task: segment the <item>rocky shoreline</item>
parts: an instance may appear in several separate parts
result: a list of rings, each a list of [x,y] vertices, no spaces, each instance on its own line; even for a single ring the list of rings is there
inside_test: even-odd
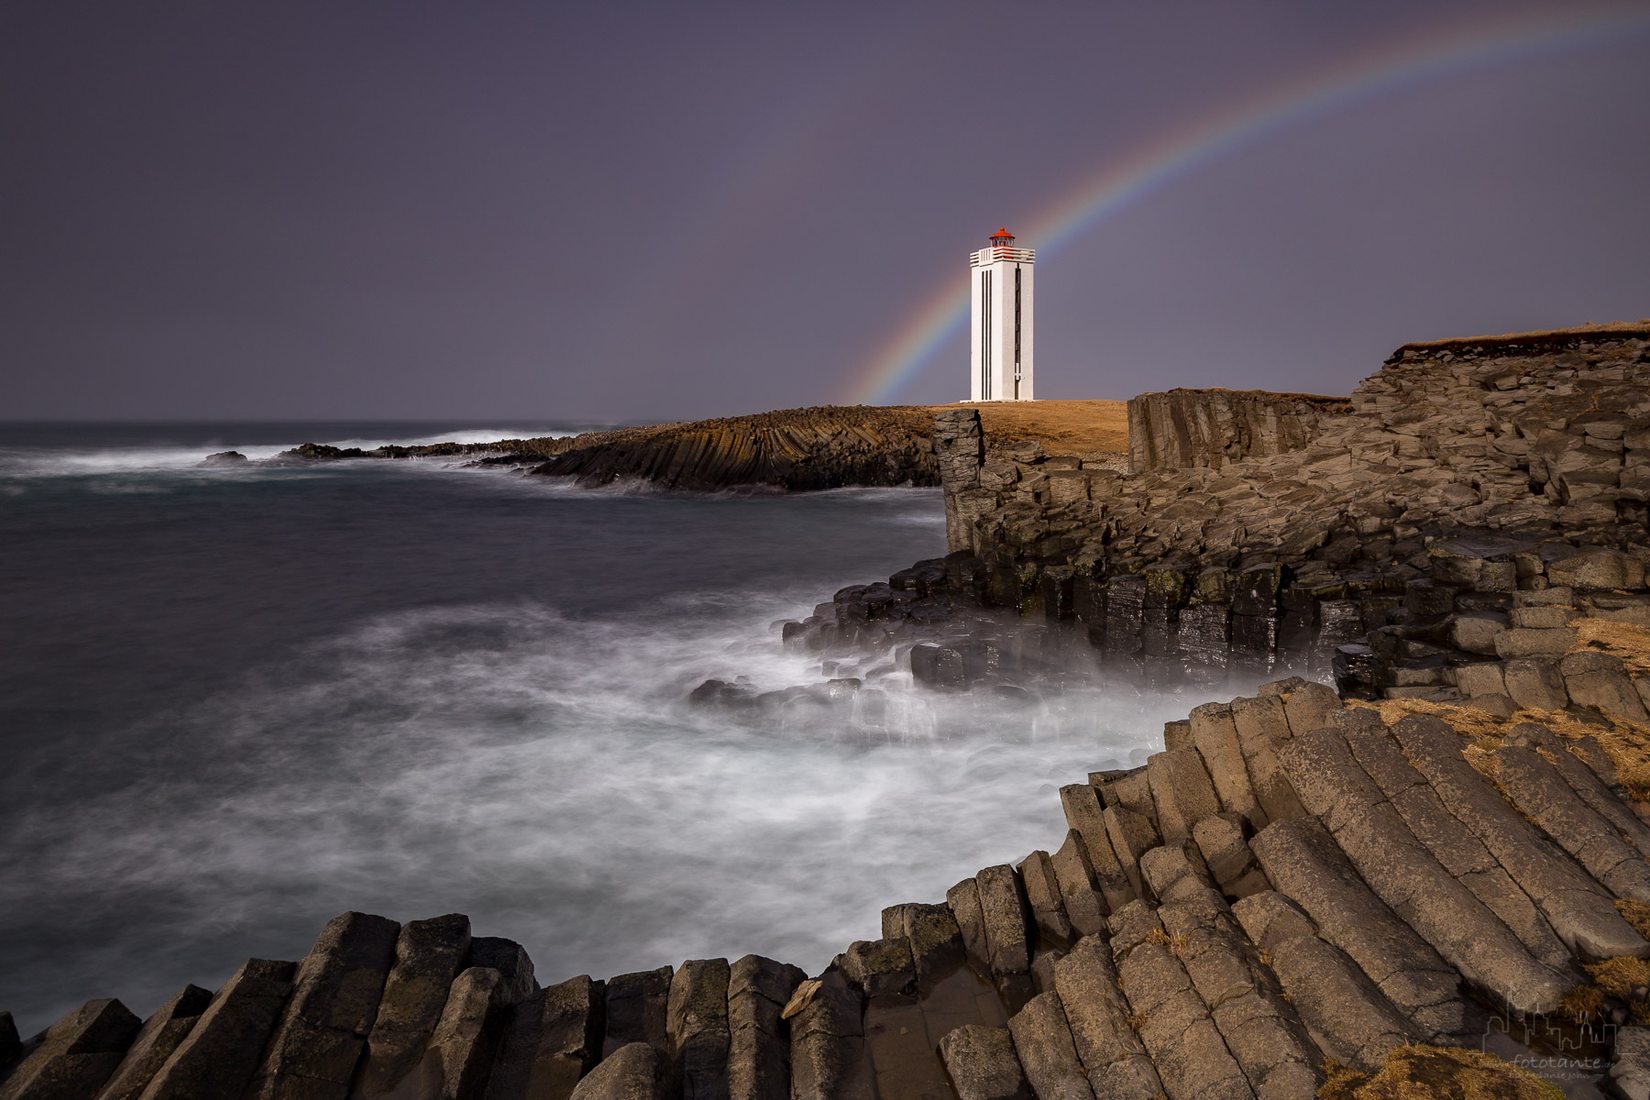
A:
[[[581,975],[541,988],[520,945],[473,935],[460,915],[406,923],[349,912],[331,922],[301,962],[251,960],[215,994],[189,986],[144,1022],[115,1001],[93,1000],[25,1043],[0,1015],[0,1100],[77,1097],[824,1098],[956,1097],[960,1100],[1387,1096],[1402,1082],[1482,1096],[1650,1096],[1650,482],[1650,324],[1405,346],[1355,392],[1349,407],[1270,408],[1267,395],[1244,395],[1239,445],[1149,447],[1127,473],[1094,454],[1050,455],[1040,443],[987,445],[977,413],[946,411],[928,448],[946,499],[951,552],[875,584],[850,587],[782,631],[783,643],[819,654],[826,693],[864,690],[855,668],[903,661],[918,684],[949,691],[1010,689],[1083,653],[1102,675],[1187,678],[1209,687],[1298,665],[1333,674],[1336,687],[1289,675],[1170,723],[1144,767],[1077,776],[1058,791],[1068,831],[1018,861],[984,868],[937,899],[889,906],[876,937],[852,943],[816,977],[774,959],[695,960],[600,980]],[[698,703],[759,709],[772,701],[711,681]],[[1181,395],[1143,425],[1199,422],[1199,398]],[[1210,424],[1236,407],[1227,395],[1207,398]]]
[[[226,467],[247,464],[283,466],[354,459],[468,458],[470,465],[516,469],[533,476],[570,478],[588,488],[623,482],[645,483],[672,490],[713,492],[734,489],[810,491],[850,487],[939,485],[939,471],[933,452],[933,407],[824,406],[698,421],[616,428],[561,437],[362,448],[307,442],[255,463],[233,450],[206,456],[199,465]],[[1122,469],[1126,422],[1121,401],[1055,401],[1028,406],[987,408],[982,411],[993,443],[1027,436],[1076,446],[1096,459]]]
[[[541,988],[520,945],[475,935],[457,914],[404,924],[352,912],[333,920],[301,962],[251,960],[215,994],[190,985],[144,1022],[113,1000],[92,1000],[25,1044],[0,1016],[0,1096],[199,1097],[960,1097],[1309,1097],[1421,1057],[1443,1059],[1450,1073],[1487,1075],[1498,1095],[1547,1095],[1503,1059],[1567,1059],[1563,1082],[1578,1096],[1608,1078],[1628,1097],[1650,1090],[1650,781],[1649,664],[1566,668],[1563,709],[1492,710],[1403,699],[1364,704],[1297,677],[1265,684],[1256,695],[1201,706],[1164,730],[1164,748],[1139,769],[1081,776],[1058,793],[1070,830],[1047,849],[982,870],[935,901],[888,907],[879,936],[852,944],[819,976],[761,957],[691,961],[597,981],[582,975]],[[1506,676],[1507,660],[1480,663]]]

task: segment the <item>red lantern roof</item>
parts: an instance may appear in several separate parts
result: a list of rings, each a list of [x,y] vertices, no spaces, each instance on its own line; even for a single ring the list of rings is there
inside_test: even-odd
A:
[[[1004,240],[1015,240],[1014,235],[1007,230],[1006,227],[1000,227],[1000,229],[990,236],[993,241]]]

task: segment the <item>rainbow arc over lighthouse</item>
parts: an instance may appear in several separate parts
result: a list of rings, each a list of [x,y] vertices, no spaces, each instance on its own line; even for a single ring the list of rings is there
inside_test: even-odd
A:
[[[1135,202],[1237,150],[1288,129],[1382,95],[1514,60],[1616,41],[1623,36],[1650,32],[1650,11],[1601,12],[1588,16],[1521,15],[1385,44],[1357,54],[1307,78],[1275,86],[1253,98],[1201,117],[1181,129],[1161,136],[1104,165],[1025,223],[1021,235],[1046,260]],[[970,301],[960,274],[949,270],[945,277],[876,351],[843,396],[846,404],[877,404],[890,402],[946,341],[959,336],[967,322]]]

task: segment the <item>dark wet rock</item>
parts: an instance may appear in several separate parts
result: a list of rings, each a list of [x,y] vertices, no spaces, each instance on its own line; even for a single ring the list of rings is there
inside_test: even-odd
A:
[[[444,1009],[425,1051],[420,1069],[418,1096],[452,1100],[483,1100],[492,1066],[502,1035],[506,1013],[505,980],[498,971],[483,967],[470,967],[461,972],[452,984]]]
[[[1307,809],[1321,819],[1372,890],[1449,962],[1486,995],[1505,997],[1510,1007],[1517,1012],[1552,1012],[1577,979],[1575,974],[1544,965],[1534,958],[1502,922],[1418,841],[1396,809],[1357,762],[1341,732],[1327,728],[1293,739],[1281,754],[1291,780]]]
[[[375,1021],[380,998],[394,959],[400,925],[384,918],[350,911],[330,921],[297,970],[292,994],[247,1093],[248,1100],[274,1100],[347,1095],[356,1065]]]
[[[358,447],[341,448],[332,445],[307,442],[279,453],[264,464],[277,465],[301,462],[312,462],[371,457],[371,453]]]
[[[1570,955],[1537,907],[1476,836],[1454,816],[1425,778],[1412,766],[1384,727],[1377,723],[1369,730],[1347,732],[1347,742],[1362,768],[1379,787],[1413,833],[1441,863],[1511,930],[1538,960],[1560,970],[1570,966]]]
[[[165,1061],[141,1094],[141,1100],[196,1100],[201,1097],[241,1095],[258,1067],[260,1056],[293,987],[297,963],[251,959],[224,984],[172,1054]]]
[[[749,687],[717,679],[708,679],[692,691],[687,698],[688,703],[697,706],[736,706],[750,702],[755,694]],[[800,626],[802,624],[786,624],[788,628],[792,625]]]
[[[1038,1100],[1093,1100],[1093,1093],[1076,1052],[1073,1040],[1058,993],[1047,991],[1033,998],[1009,1020],[1008,1026],[1016,1054],[1031,1088]]]
[[[902,936],[867,941],[855,941],[834,963],[850,981],[859,988],[863,996],[869,999],[904,993],[915,987],[915,973],[910,942]]]
[[[728,999],[730,1042],[728,1060],[730,1100],[786,1100],[789,1095],[789,1056],[788,1027],[782,1016],[784,1007],[806,977],[800,968],[750,954],[731,964]]]
[[[667,1030],[674,1066],[680,1077],[685,1100],[724,1100],[728,1095],[728,1053],[729,1049],[728,998],[730,967],[726,959],[685,961],[676,971],[672,979],[667,1007]]]
[[[1131,470],[1176,469],[1191,467],[1219,468],[1241,458],[1269,456],[1298,450],[1319,435],[1328,420],[1350,413],[1351,403],[1347,399],[1251,391],[1178,389],[1134,397],[1128,405]]]
[[[1219,813],[1222,808],[1201,757],[1195,749],[1180,749],[1157,754],[1149,760],[1147,770],[1160,833],[1166,843],[1180,844],[1189,838],[1192,825],[1202,817]]]
[[[1461,1030],[1466,1012],[1458,990],[1458,977],[1429,944],[1398,918],[1366,885],[1321,823],[1312,818],[1298,818],[1274,823],[1256,835],[1250,845],[1274,887],[1299,905],[1316,923],[1324,939],[1342,950],[1376,981],[1384,994],[1433,1039],[1450,1036]]]
[[[233,450],[211,454],[201,460],[197,465],[203,467],[214,467],[239,466],[247,464],[249,460],[244,454]]]
[[[669,1041],[667,1033],[668,999],[674,973],[673,967],[666,966],[655,970],[630,973],[608,979],[605,986],[604,1013],[606,1023],[603,1058],[631,1042],[645,1042],[664,1055],[669,1056]]]
[[[1024,981],[1030,970],[1031,934],[1027,913],[1028,908],[1019,877],[1009,865],[996,865],[981,870],[975,877],[980,902],[985,936],[992,974],[1000,981]]]
[[[22,1047],[12,1014],[8,1011],[0,1013],[0,1073],[4,1072],[20,1055]]]
[[[1575,858],[1591,876],[1620,897],[1650,902],[1650,866],[1637,848],[1625,841],[1608,819],[1591,809],[1553,765],[1532,748],[1516,745],[1504,745],[1492,754],[1497,784],[1522,813]]]
[[[1467,826],[1538,906],[1560,939],[1574,952],[1596,958],[1623,955],[1650,955],[1650,945],[1622,920],[1607,892],[1516,812],[1490,782],[1471,767],[1461,754],[1458,735],[1446,724],[1430,716],[1414,715],[1397,722],[1392,729],[1410,763],[1425,777],[1454,816]]]
[[[806,982],[785,1010],[790,1023],[791,1091],[792,1100],[873,1100],[875,1093],[866,1057],[861,998],[838,972],[827,971],[805,997]]]
[[[499,994],[505,1004],[512,1004],[524,999],[539,989],[532,960],[523,946],[511,940],[498,937],[472,937],[464,966],[491,969],[499,973],[501,980]]]
[[[1327,1056],[1367,1072],[1378,1070],[1390,1052],[1403,1044],[1423,1041],[1424,1035],[1350,958],[1317,936],[1308,917],[1281,895],[1268,890],[1238,902],[1232,910],[1253,943],[1267,954],[1271,969],[1318,1048]]]
[[[599,1065],[572,1092],[574,1100],[665,1100],[669,1095],[666,1070],[658,1053],[650,1044],[635,1042],[621,1047]]]
[[[98,1094],[98,1100],[136,1100],[166,1061],[184,1040],[212,999],[211,991],[187,984],[181,991],[170,998],[145,1021],[122,1058],[119,1065]]]
[[[1050,864],[1060,888],[1062,903],[1074,930],[1080,935],[1088,935],[1104,930],[1109,906],[1099,886],[1082,838],[1076,830],[1069,830],[1064,843],[1050,856]]]
[[[903,938],[909,945],[919,992],[927,992],[962,962],[965,955],[962,932],[948,905],[907,903],[884,910],[882,916],[884,937]]]
[[[571,1095],[580,1079],[594,1066],[601,1055],[604,983],[582,976],[543,989],[506,1010],[499,1049],[490,1074],[486,1094],[487,1100],[564,1100]]]
[[[939,1042],[940,1053],[958,1100],[1033,1100],[1033,1096],[1015,1052],[1013,1041],[1007,1029],[969,1025],[952,1030]]]
[[[52,1024],[0,1084],[0,1096],[7,1100],[66,1100],[93,1095],[111,1078],[142,1023],[117,1000],[103,999],[88,1002]]]
[[[1579,706],[1594,708],[1609,716],[1633,722],[1650,722],[1650,713],[1628,676],[1622,659],[1609,654],[1583,651],[1568,654],[1560,659],[1558,667],[1570,700]]]
[[[448,990],[469,951],[471,936],[469,919],[459,913],[409,922],[401,928],[395,942],[394,956],[368,1037],[364,1059],[359,1074],[359,1095],[368,1098],[389,1095],[394,1086],[416,1067],[424,1046],[436,1026],[446,1002]]]
[[[1249,1093],[1246,1080],[1201,997],[1153,911],[1140,901],[1112,915],[1113,948],[1118,958],[1118,982],[1139,1025],[1138,1034],[1169,1096],[1240,1096]]]
[[[911,667],[914,680],[921,686],[936,689],[960,689],[968,683],[963,653],[954,647],[927,643],[923,643],[912,647],[910,654]]]
[[[1062,903],[1058,880],[1047,852],[1035,850],[1019,864],[1018,872],[1036,929],[1036,940],[1039,945],[1069,944],[1076,936]]]

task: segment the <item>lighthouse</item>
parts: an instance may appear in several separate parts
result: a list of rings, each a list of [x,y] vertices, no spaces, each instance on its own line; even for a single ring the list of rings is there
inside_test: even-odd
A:
[[[990,236],[990,246],[970,254],[971,336],[971,401],[1033,400],[1033,278],[1034,250],[1014,246],[1015,236],[1003,227]]]

